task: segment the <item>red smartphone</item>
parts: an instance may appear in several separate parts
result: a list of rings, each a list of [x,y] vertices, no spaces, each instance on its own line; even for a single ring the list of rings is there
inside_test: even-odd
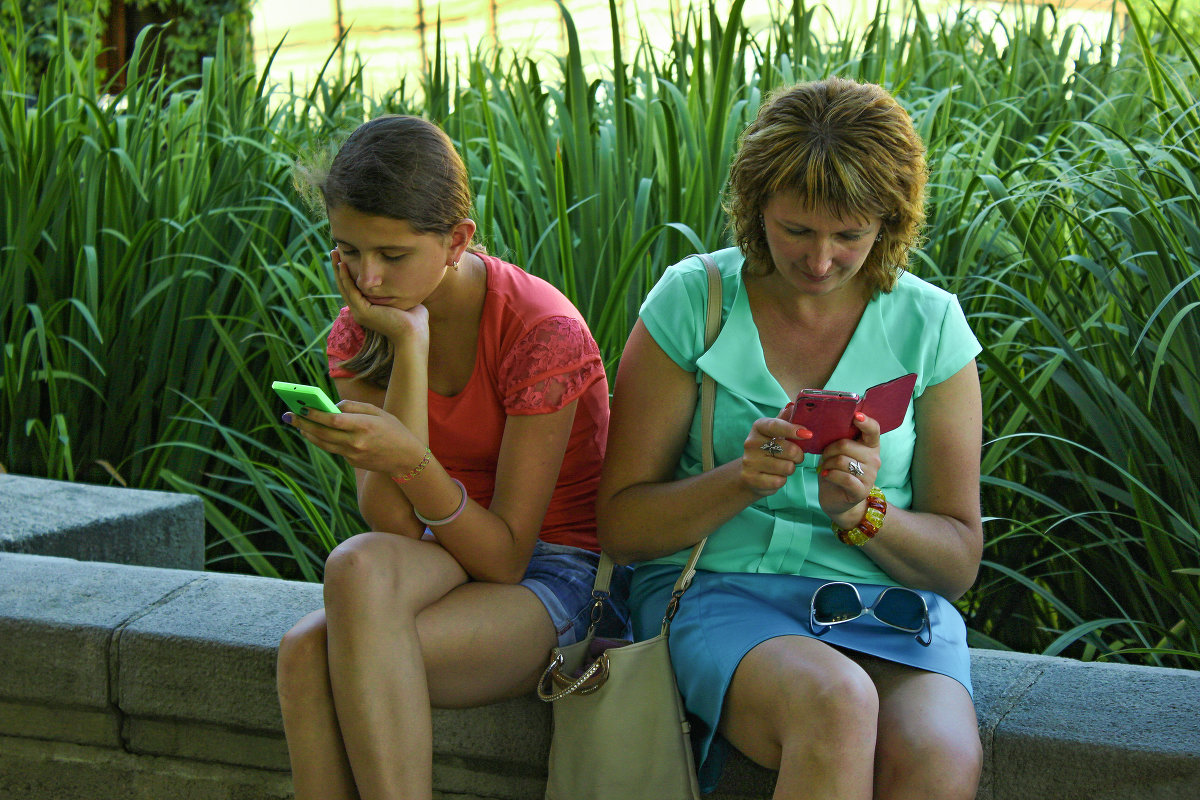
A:
[[[853,418],[861,399],[856,393],[811,389],[807,389],[799,392],[795,400],[791,419],[792,423],[801,425],[813,433],[811,439],[790,439],[808,453],[820,453],[831,443],[843,438],[853,438],[858,432],[853,425]]]
[[[872,387],[861,398],[855,393],[823,390],[803,390],[797,395],[790,421],[803,426],[813,432],[813,437],[806,440],[790,439],[808,453],[821,453],[831,443],[843,438],[856,439],[860,433],[853,423],[854,414],[859,411],[879,422],[880,434],[889,432],[901,424],[907,412],[917,377],[915,372]]]

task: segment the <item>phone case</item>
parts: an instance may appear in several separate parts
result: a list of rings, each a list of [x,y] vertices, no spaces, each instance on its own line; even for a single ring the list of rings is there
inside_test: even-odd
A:
[[[853,438],[857,431],[851,422],[860,402],[859,396],[852,393],[817,390],[802,390],[795,399],[791,422],[801,425],[814,433],[810,439],[789,439],[807,453],[820,453],[831,443],[843,438]]]
[[[321,388],[314,386],[275,381],[270,385],[283,400],[289,409],[294,413],[303,415],[310,408],[331,413],[342,413]]]
[[[852,393],[817,390],[802,390],[796,398],[791,421],[813,431],[813,437],[806,440],[790,439],[808,453],[820,453],[833,442],[843,438],[856,439],[860,433],[853,423],[854,414],[859,411],[879,422],[881,434],[893,430],[901,424],[905,416],[915,387],[916,373],[909,374],[872,387],[860,398]]]

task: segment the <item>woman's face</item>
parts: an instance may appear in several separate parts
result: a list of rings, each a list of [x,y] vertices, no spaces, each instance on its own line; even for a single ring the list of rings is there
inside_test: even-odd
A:
[[[365,214],[344,206],[328,210],[328,217],[337,257],[346,264],[350,275],[359,290],[371,303],[409,309],[424,302],[441,283],[454,252],[452,238],[437,234],[415,232],[407,221]]]
[[[829,295],[854,282],[879,234],[882,224],[880,216],[867,219],[836,217],[822,208],[808,208],[797,195],[775,194],[763,207],[762,217],[768,245],[778,276],[802,294],[818,296]]]

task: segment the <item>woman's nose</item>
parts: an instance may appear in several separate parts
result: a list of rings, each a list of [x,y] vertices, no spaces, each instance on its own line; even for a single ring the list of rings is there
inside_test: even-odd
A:
[[[822,274],[830,269],[832,265],[832,248],[827,242],[816,242],[809,252],[807,258],[808,268],[816,274]]]

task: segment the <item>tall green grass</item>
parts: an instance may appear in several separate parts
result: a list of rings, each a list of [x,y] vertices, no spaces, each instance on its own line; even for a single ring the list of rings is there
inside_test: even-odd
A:
[[[424,114],[442,123],[464,152],[475,185],[477,222],[489,249],[556,283],[583,309],[612,368],[644,295],[666,266],[698,249],[725,245],[720,191],[737,136],[770,90],[794,81],[840,74],[879,82],[898,92],[930,147],[931,202],[928,244],[913,271],[958,293],[985,348],[980,360],[986,419],[983,492],[987,542],[980,582],[962,602],[976,643],[1075,656],[1196,667],[1200,652],[1200,388],[1194,354],[1200,351],[1200,184],[1196,20],[1138,1],[1129,26],[1108,25],[1096,39],[1044,7],[994,14],[964,6],[927,18],[916,3],[878,12],[865,28],[821,34],[829,10],[795,4],[758,36],[745,30],[738,1],[727,17],[699,7],[684,14],[670,42],[626,41],[613,22],[613,63],[585,65],[567,12],[568,53],[548,61],[483,50],[452,58],[440,43],[428,70],[379,97],[365,96],[359,71],[328,68],[310,90],[266,86],[219,49],[196,80],[169,86],[143,69],[153,61],[140,41],[124,92],[108,97],[90,59],[59,49],[37,97],[23,96],[21,70],[33,31],[0,31],[0,197],[2,212],[0,466],[19,473],[189,491],[205,498],[212,566],[317,580],[327,549],[360,528],[350,471],[275,422],[281,409],[265,388],[274,377],[324,384],[323,340],[336,309],[322,223],[291,189],[290,166],[298,156],[327,151],[361,120],[386,111]]]

